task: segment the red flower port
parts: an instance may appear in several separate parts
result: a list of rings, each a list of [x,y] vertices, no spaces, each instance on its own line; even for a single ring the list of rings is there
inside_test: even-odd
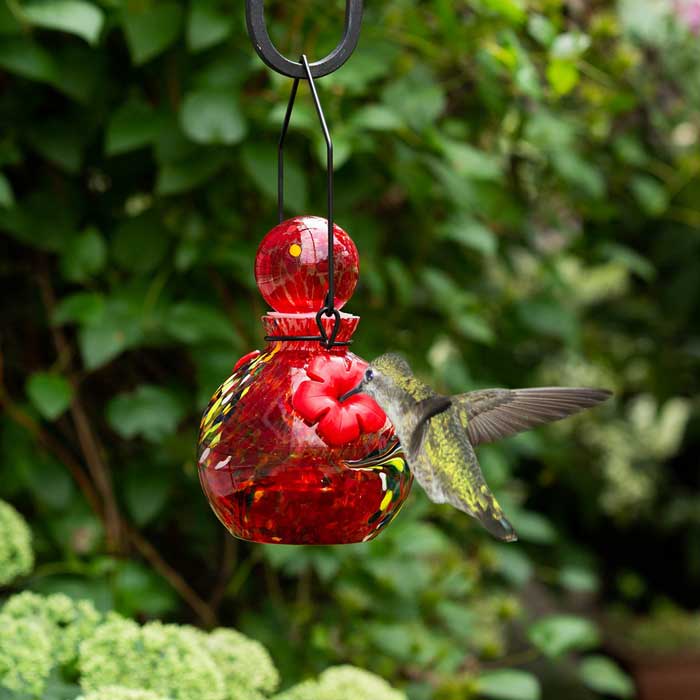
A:
[[[307,370],[309,380],[301,383],[292,397],[292,407],[311,425],[318,423],[317,432],[329,446],[338,447],[357,439],[361,434],[368,434],[380,430],[386,421],[386,416],[381,408],[372,397],[361,393],[352,395],[341,403],[340,397],[357,386],[362,379],[366,367],[365,363],[343,357],[324,354],[315,355]]]

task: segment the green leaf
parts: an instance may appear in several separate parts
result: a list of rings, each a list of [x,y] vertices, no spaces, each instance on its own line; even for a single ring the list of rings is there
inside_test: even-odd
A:
[[[539,544],[551,544],[557,540],[557,532],[549,519],[542,515],[533,511],[517,510],[512,515],[512,521],[516,531],[521,539]]]
[[[524,586],[532,578],[533,570],[533,564],[525,553],[520,549],[506,545],[497,545],[497,567],[502,576],[517,588]]]
[[[530,673],[524,671],[512,669],[501,669],[483,673],[477,678],[476,689],[480,696],[497,700],[538,700],[542,696],[538,679]]]
[[[55,460],[35,450],[33,458],[20,465],[21,476],[29,492],[42,504],[57,511],[65,511],[74,495],[75,487],[66,467]]]
[[[47,160],[71,174],[79,172],[82,164],[85,133],[76,119],[71,122],[65,119],[54,119],[46,122],[29,125],[27,129],[27,141],[33,149]]]
[[[101,9],[90,3],[79,0],[40,0],[22,6],[22,14],[34,25],[45,28],[68,32],[84,38],[88,43],[95,44],[99,37],[104,21],[104,15]]]
[[[631,188],[635,198],[642,208],[645,213],[653,217],[657,217],[664,213],[669,205],[669,199],[665,188],[657,179],[644,175],[640,175],[633,178],[631,182]]]
[[[191,51],[196,52],[209,48],[221,42],[229,36],[233,27],[233,22],[230,9],[223,6],[219,0],[199,0],[190,4],[190,11],[187,23],[187,45]]]
[[[495,335],[489,323],[482,317],[472,312],[462,311],[453,317],[452,321],[456,329],[460,334],[469,339],[489,345],[496,341]]]
[[[656,277],[656,270],[651,262],[636,251],[620,244],[608,242],[601,245],[601,253],[609,258],[609,260],[622,264],[625,268],[636,274],[646,281],[650,281]]]
[[[398,115],[402,117],[408,125],[417,131],[422,131],[434,123],[444,110],[446,103],[446,98],[443,87],[428,68],[423,65],[418,65],[412,72],[389,84],[382,94],[382,101]]]
[[[171,390],[151,385],[142,385],[130,393],[123,393],[111,399],[107,407],[107,419],[110,426],[123,438],[130,439],[140,436],[152,442],[159,442],[164,438],[174,433],[185,412],[181,401]]]
[[[20,35],[23,31],[22,25],[16,13],[9,8],[7,2],[2,2],[0,5],[0,34],[4,37],[8,35]]]
[[[223,168],[230,160],[230,155],[218,150],[191,154],[180,160],[162,164],[159,170],[156,190],[159,195],[174,195],[191,190],[207,181]]]
[[[73,236],[76,228],[75,212],[70,201],[47,189],[38,189],[19,200],[11,209],[0,209],[0,227],[3,231],[14,235],[17,239],[34,248],[58,253]]]
[[[500,160],[497,156],[473,147],[467,144],[453,140],[444,139],[441,144],[443,152],[451,165],[459,175],[474,180],[485,180],[497,182],[501,179],[502,175]]]
[[[0,43],[0,66],[10,72],[29,79],[43,82],[52,83],[58,74],[54,58],[51,53],[39,45],[26,38],[3,37]]]
[[[109,362],[124,351],[138,344],[143,338],[143,306],[131,300],[121,299],[111,299],[106,302],[103,313],[98,318],[83,326],[79,332],[78,339],[84,363],[89,370],[93,370]]]
[[[177,40],[180,32],[183,14],[182,6],[175,2],[156,2],[148,1],[144,3],[127,3],[122,20],[130,53],[134,63],[138,65],[145,63],[161,53]]]
[[[371,104],[358,108],[354,113],[352,117],[352,127],[356,130],[360,130],[365,129],[379,131],[399,131],[404,125],[404,121],[396,112],[385,106],[377,104]]]
[[[116,155],[137,149],[153,143],[158,135],[163,125],[164,118],[149,105],[141,100],[131,100],[120,107],[113,115],[107,129],[105,149],[108,155]]]
[[[79,333],[79,344],[82,356],[87,369],[94,370],[106,364],[123,352],[129,345],[127,336],[121,329],[105,318],[102,322],[82,328]]]
[[[4,174],[0,172],[0,207],[12,207],[15,201],[11,184],[8,178]]]
[[[178,599],[176,594],[165,580],[145,566],[135,561],[119,561],[113,580],[116,612],[129,617],[137,616],[160,617],[172,612],[177,607]]]
[[[71,322],[75,322],[83,324],[88,324],[97,322],[102,316],[104,311],[105,305],[103,296],[99,293],[85,292],[80,292],[62,299],[56,307],[53,314],[52,322],[59,325]]]
[[[166,255],[169,247],[168,235],[157,216],[149,211],[139,216],[124,220],[117,230],[112,241],[112,258],[124,269],[136,273],[145,273],[150,272],[157,268]]]
[[[164,320],[164,329],[173,337],[182,342],[192,344],[204,341],[222,341],[230,343],[238,339],[229,319],[219,310],[208,305],[186,301],[174,305],[169,310]]]
[[[185,98],[180,115],[181,124],[184,132],[195,142],[205,144],[223,144],[230,145],[240,142],[245,136],[247,129],[246,121],[240,109],[235,95],[227,91],[208,90],[189,93]]]
[[[479,4],[492,11],[503,16],[514,24],[519,24],[525,21],[527,17],[524,5],[524,0],[479,0]]]
[[[566,32],[557,36],[552,45],[550,53],[552,57],[556,59],[569,60],[577,58],[587,50],[590,45],[591,41],[590,37],[581,32],[576,31],[574,32]]]
[[[61,270],[64,277],[68,280],[74,282],[83,282],[101,271],[106,261],[107,254],[105,242],[96,229],[88,229],[68,243],[63,251],[61,259]]]
[[[487,256],[493,256],[497,251],[497,242],[496,238],[491,230],[475,219],[467,215],[462,215],[450,219],[441,229],[441,233],[444,238],[454,241],[468,248]]]
[[[552,154],[552,165],[562,178],[572,185],[576,194],[576,188],[580,188],[582,195],[596,199],[600,199],[604,196],[606,188],[605,176],[601,170],[585,160],[573,150],[563,150]]]
[[[607,657],[599,656],[589,656],[582,661],[579,667],[579,675],[584,684],[593,691],[602,694],[622,698],[633,698],[635,693],[634,684],[628,675],[622,671],[616,663]]]
[[[529,329],[537,333],[561,338],[570,342],[574,340],[578,332],[578,323],[571,311],[552,300],[541,298],[521,302],[516,307],[519,318]]]
[[[353,60],[344,65],[342,70],[331,74],[321,84],[334,93],[344,91],[354,94],[367,94],[370,84],[389,73],[392,69],[392,65],[399,51],[397,46],[385,40],[376,40],[370,36],[365,36],[353,55]]]
[[[547,78],[554,91],[562,97],[572,91],[579,81],[579,72],[575,63],[567,59],[554,59],[549,62],[546,72]]]
[[[552,22],[545,16],[540,14],[531,13],[528,22],[528,30],[531,36],[544,46],[550,46],[556,36],[556,29]]]
[[[598,645],[600,641],[598,630],[594,623],[586,619],[570,615],[555,615],[538,620],[528,630],[528,636],[531,642],[546,655],[550,657],[556,657],[571,651],[580,651],[589,649]]]
[[[67,43],[56,48],[53,53],[56,65],[55,75],[51,81],[53,86],[74,100],[87,105],[98,87],[103,86],[107,79],[104,54],[96,53],[82,44]],[[75,131],[73,139],[82,143],[89,134],[82,133],[82,124],[94,118],[90,110],[84,109],[80,124],[74,122],[68,126],[63,128],[64,136],[69,136],[66,132]]]
[[[276,149],[270,144],[256,143],[249,141],[242,147],[242,163],[247,173],[261,191],[274,201],[277,197],[277,190],[276,167],[277,162]],[[306,207],[307,193],[306,174],[288,153],[285,157],[285,206],[298,212],[303,211]]]
[[[166,473],[149,468],[137,468],[128,470],[124,482],[124,499],[130,514],[137,525],[142,527],[152,521],[162,510],[166,503],[171,490],[172,481]]]
[[[64,413],[70,404],[73,392],[69,381],[61,375],[47,372],[39,372],[31,375],[27,383],[27,395],[34,406],[43,417],[49,420],[54,420]]]
[[[558,576],[560,585],[565,588],[572,591],[582,593],[594,593],[598,591],[600,586],[598,578],[594,571],[580,566],[565,566],[559,572]]]

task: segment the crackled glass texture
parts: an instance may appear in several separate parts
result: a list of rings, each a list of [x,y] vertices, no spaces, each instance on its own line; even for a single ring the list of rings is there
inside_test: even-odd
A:
[[[393,428],[380,407],[368,395],[356,394],[341,402],[340,397],[359,383],[368,363],[341,346],[325,351],[317,341],[270,342],[263,351],[254,351],[237,361],[232,374],[214,394],[202,418],[198,453],[200,481],[216,515],[235,537],[258,542],[292,544],[336,544],[366,541],[376,536],[395,516],[410,491],[412,479]],[[314,314],[322,304],[327,284],[327,222],[317,217],[299,217],[274,228],[261,243],[256,260],[256,277],[263,296],[276,310],[263,317],[265,335],[318,335]],[[358,277],[358,252],[347,234],[336,228],[336,243],[346,252],[336,257],[338,288],[337,302],[344,303],[351,295]],[[338,340],[350,340],[358,325],[359,318],[342,312]],[[333,319],[324,319],[329,333]],[[320,272],[313,267],[320,262]]]
[[[278,225],[265,236],[259,247],[255,263],[255,276],[258,287],[265,301],[276,311],[286,313],[316,312],[323,306],[328,287],[328,224],[326,219],[314,216],[293,218]],[[354,243],[346,232],[334,224],[335,298],[335,308],[341,309],[350,298],[358,281],[359,271],[359,257]]]

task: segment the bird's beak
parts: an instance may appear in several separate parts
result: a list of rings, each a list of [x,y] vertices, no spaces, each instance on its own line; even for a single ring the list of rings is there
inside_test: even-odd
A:
[[[363,384],[362,382],[353,389],[345,393],[339,397],[339,402],[342,403],[351,396],[362,392]]]

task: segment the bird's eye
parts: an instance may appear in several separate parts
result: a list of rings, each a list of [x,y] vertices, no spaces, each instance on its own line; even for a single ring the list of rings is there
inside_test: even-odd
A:
[[[372,369],[371,368],[366,370],[365,375],[365,380],[368,382],[372,381],[374,377],[374,373]]]

